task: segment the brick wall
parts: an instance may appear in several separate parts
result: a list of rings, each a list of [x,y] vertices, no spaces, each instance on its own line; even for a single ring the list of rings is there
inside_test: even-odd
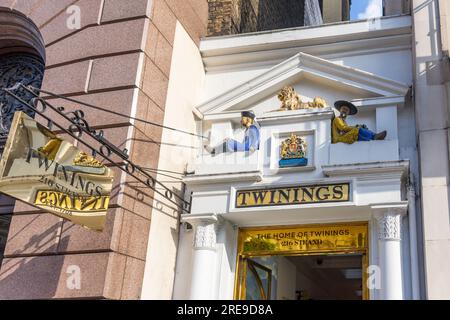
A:
[[[304,25],[304,1],[282,0],[277,1],[265,0],[260,0],[258,28],[260,31],[294,27],[300,26]]]
[[[236,33],[239,28],[239,22],[235,20],[240,16],[240,7],[238,4],[238,0],[208,0],[209,12],[207,32],[208,35],[213,36],[232,34]]]
[[[217,36],[278,29],[303,26],[305,22],[304,16],[305,0],[279,0],[275,1],[271,0],[208,0],[209,6],[208,36]],[[315,3],[315,0],[307,0],[319,7],[319,2]]]

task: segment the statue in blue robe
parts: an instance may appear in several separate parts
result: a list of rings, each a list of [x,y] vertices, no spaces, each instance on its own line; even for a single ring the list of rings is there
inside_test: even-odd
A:
[[[244,141],[240,142],[233,139],[227,139],[220,145],[214,148],[212,148],[206,145],[204,147],[207,151],[213,155],[224,152],[253,152],[259,150],[260,142],[260,132],[259,128],[255,124],[255,115],[251,110],[242,112],[241,124],[246,128],[245,133]]]

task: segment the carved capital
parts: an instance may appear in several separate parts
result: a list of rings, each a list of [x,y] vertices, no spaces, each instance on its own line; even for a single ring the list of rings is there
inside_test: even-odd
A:
[[[401,240],[401,215],[393,213],[388,213],[377,217],[378,225],[378,239],[383,240]]]
[[[203,225],[203,224],[198,225],[195,227],[194,248],[197,249],[215,249],[216,243],[216,234],[217,230],[216,226],[218,226],[214,223],[215,224],[207,224]]]
[[[375,211],[375,217],[378,223],[378,239],[383,240],[394,240],[401,241],[401,221],[402,217],[406,214],[407,208],[407,203],[400,203],[402,204],[391,205],[387,205],[375,206],[371,208]]]
[[[182,221],[190,224],[193,226],[195,234],[194,237],[194,244],[193,242],[194,249],[215,249],[216,245],[216,236],[218,228],[219,220],[216,214],[186,214],[182,216]]]

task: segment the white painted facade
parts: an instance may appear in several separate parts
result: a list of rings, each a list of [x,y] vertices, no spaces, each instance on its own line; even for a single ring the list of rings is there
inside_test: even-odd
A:
[[[417,237],[416,222],[417,208],[413,185],[409,184],[410,176],[418,176],[414,110],[411,100],[412,73],[411,16],[398,16],[370,21],[363,21],[205,39],[201,43],[200,48],[206,73],[200,101],[192,110],[199,119],[197,133],[210,137],[212,146],[227,137],[242,139],[243,132],[239,125],[240,111],[254,110],[261,129],[261,145],[259,151],[247,156],[243,153],[221,154],[213,157],[200,148],[195,160],[188,164],[188,175],[183,179],[192,202],[191,213],[182,215],[183,226],[180,233],[173,299],[233,299],[237,253],[237,237],[239,227],[283,226],[287,225],[328,224],[356,221],[367,221],[369,225],[369,264],[381,267],[381,288],[370,290],[370,299],[416,299],[420,297],[418,278]],[[238,209],[235,205],[236,190],[267,187],[329,183],[348,181],[351,185],[351,201],[343,203],[312,204]],[[349,118],[349,124],[365,123],[374,131],[388,130],[386,141],[357,142],[353,145],[331,144],[331,123],[335,110],[331,107],[336,100],[350,100],[359,108],[358,115]],[[292,132],[307,138],[309,166],[296,168],[278,168],[279,145]],[[330,107],[322,109],[276,112],[280,105],[277,96],[280,89],[287,85],[293,86],[304,101],[311,101],[318,96],[324,98]]]
[[[196,120],[191,107],[199,101],[203,86],[205,73],[203,67],[200,54],[197,47],[181,24],[177,22],[166,105],[164,123],[167,127],[176,128],[189,132],[196,132]],[[141,298],[150,300],[155,299],[171,299],[174,285],[174,272],[177,255],[179,227],[179,211],[164,197],[155,193],[153,201],[153,208],[150,233],[147,249],[147,257],[145,267]],[[186,163],[195,159],[195,147],[197,140],[192,136],[181,134],[165,128],[162,134],[158,168],[160,170],[156,178],[162,181],[176,193],[184,194],[182,182],[176,179],[186,168]]]
[[[423,256],[424,261],[425,285],[424,291],[427,299],[450,299],[450,275],[448,271],[450,267],[450,208],[449,204],[450,194],[449,146],[450,104],[450,88],[449,29],[449,18],[450,9],[449,2],[444,0],[435,1],[413,0],[412,4],[414,42],[414,66],[415,98],[421,179],[418,191],[421,197],[422,218]]]

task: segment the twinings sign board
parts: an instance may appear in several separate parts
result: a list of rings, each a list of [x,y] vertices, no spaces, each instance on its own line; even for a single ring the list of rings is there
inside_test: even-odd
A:
[[[112,171],[101,163],[41,125],[22,112],[16,112],[10,132],[0,164],[0,191],[8,195],[75,223],[97,231],[103,230],[110,197],[113,179]]]
[[[341,202],[349,201],[350,197],[350,187],[349,183],[344,183],[342,184],[314,185],[306,186],[297,186],[273,188],[258,190],[238,190],[236,194],[236,208],[271,206],[294,205],[314,203]]]
[[[336,225],[317,225],[270,229],[241,229],[240,234],[239,249],[239,253],[244,254],[273,254],[278,252],[289,253],[337,252],[365,250],[367,247],[367,223],[356,224]]]

